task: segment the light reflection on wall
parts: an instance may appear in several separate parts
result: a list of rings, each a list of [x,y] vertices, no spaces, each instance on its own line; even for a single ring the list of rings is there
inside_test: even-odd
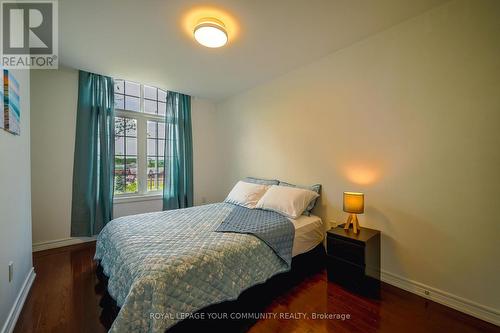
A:
[[[381,177],[382,172],[380,166],[371,165],[368,163],[348,163],[344,168],[344,173],[348,180],[355,184],[362,185],[369,185],[373,184],[378,181]]]
[[[181,21],[182,27],[185,33],[191,38],[193,38],[194,27],[198,24],[201,19],[209,17],[215,18],[223,22],[228,36],[228,45],[238,39],[240,33],[240,29],[236,19],[230,14],[227,11],[217,7],[200,5],[190,8],[182,17]]]

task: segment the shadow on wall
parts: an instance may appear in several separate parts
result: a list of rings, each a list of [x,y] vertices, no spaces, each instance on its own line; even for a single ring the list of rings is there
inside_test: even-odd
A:
[[[424,267],[427,272],[433,272],[433,274],[443,274],[447,272],[446,263],[441,263],[434,261],[432,257],[425,256],[426,248],[438,242],[445,246],[448,242],[449,237],[443,232],[436,228],[434,224],[428,222],[427,220],[421,219],[404,211],[391,208],[385,208],[382,210],[373,206],[368,206],[365,212],[366,219],[370,221],[369,225],[376,229],[383,230],[381,237],[381,244],[382,270],[386,267],[391,267],[391,273],[403,276],[414,276],[412,269],[415,270],[415,267]],[[427,239],[414,239],[415,244],[410,244],[400,241],[398,235],[400,230],[417,235],[425,231]],[[429,281],[421,280],[422,283],[430,283],[431,279]],[[405,265],[405,263],[413,263],[410,265]]]
[[[381,255],[382,261],[381,266],[382,270],[390,274],[405,276],[414,276],[415,267],[425,267],[427,272],[433,272],[433,274],[445,274],[447,269],[445,264],[433,261],[433,258],[424,255],[427,247],[438,242],[446,246],[447,241],[442,241],[450,238],[442,231],[437,229],[435,225],[426,220],[417,218],[417,217],[406,212],[389,207],[380,208],[373,205],[369,205],[362,216],[361,227],[365,227],[383,230],[381,237]],[[329,199],[327,195],[323,191],[313,212],[314,215],[323,216],[328,230],[331,226],[332,221],[338,224],[344,223],[348,215],[343,212],[341,198]],[[401,241],[399,235],[403,230],[406,234],[409,230],[412,234],[419,235],[424,230],[427,237],[425,241],[414,239],[415,244],[409,244]],[[421,280],[422,283],[429,283],[433,280],[429,278],[429,280]],[[391,267],[390,271],[385,270],[385,267]],[[412,263],[412,265],[405,265],[405,263]]]

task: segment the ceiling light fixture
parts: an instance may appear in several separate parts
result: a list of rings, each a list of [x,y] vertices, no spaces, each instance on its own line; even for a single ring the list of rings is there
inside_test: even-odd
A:
[[[224,46],[228,41],[228,36],[226,31],[225,26],[221,21],[214,18],[204,18],[198,22],[194,29],[194,37],[198,43],[204,46],[211,48],[216,48]]]

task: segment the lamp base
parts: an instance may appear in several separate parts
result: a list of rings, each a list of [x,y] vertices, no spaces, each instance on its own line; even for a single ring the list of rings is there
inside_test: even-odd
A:
[[[360,228],[357,216],[356,214],[350,214],[345,224],[344,229],[347,230],[349,229],[351,222],[353,226],[353,232],[358,235]]]

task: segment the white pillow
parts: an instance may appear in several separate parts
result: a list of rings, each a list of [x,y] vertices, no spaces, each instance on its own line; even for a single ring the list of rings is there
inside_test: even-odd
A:
[[[243,181],[239,181],[233,188],[225,200],[226,202],[234,204],[253,209],[256,205],[260,198],[262,197],[269,187],[268,185],[249,183]]]
[[[273,211],[281,214],[287,217],[294,219],[298,218],[308,206],[311,201],[319,197],[319,194],[310,190],[293,187],[272,185],[257,203],[256,208]]]

